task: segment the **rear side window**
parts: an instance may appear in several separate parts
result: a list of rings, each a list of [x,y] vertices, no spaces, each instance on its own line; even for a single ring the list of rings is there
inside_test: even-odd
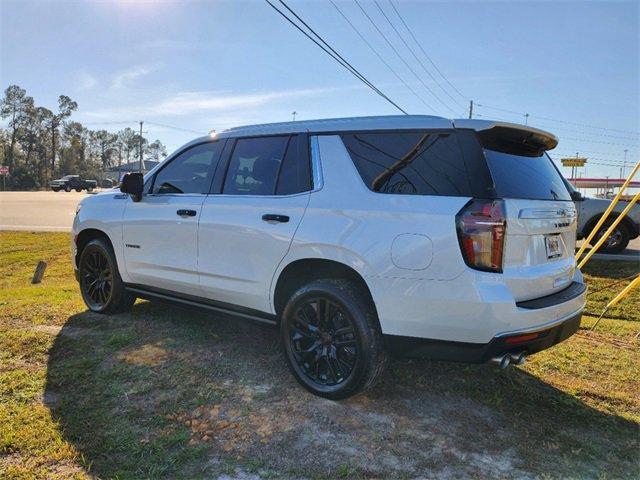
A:
[[[293,136],[276,136],[238,139],[230,159],[222,192],[223,194],[246,195],[284,195],[306,191],[310,189],[310,173],[308,159],[303,140],[298,135]]]
[[[524,156],[484,149],[485,156],[494,181],[496,193],[500,198],[512,198],[546,200],[571,200],[570,195],[559,173],[554,167],[546,153],[538,157]]]
[[[368,188],[376,192],[391,194],[437,195],[446,196],[472,196],[470,182],[460,148],[453,132],[392,132],[386,133],[370,132],[342,135],[342,140],[358,171]]]

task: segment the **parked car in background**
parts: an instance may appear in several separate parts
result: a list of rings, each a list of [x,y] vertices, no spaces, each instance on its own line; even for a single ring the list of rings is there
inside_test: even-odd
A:
[[[524,361],[526,356],[560,343],[578,330],[587,291],[575,261],[576,211],[569,193],[546,152],[558,143],[552,134],[527,126],[482,120],[450,120],[438,117],[409,115],[304,121],[241,127],[191,141],[142,178],[140,172],[125,175],[119,192],[109,191],[82,200],[73,223],[73,262],[85,304],[93,311],[106,314],[130,309],[137,297],[170,301],[278,326],[285,360],[298,383],[315,394],[336,400],[368,389],[382,376],[389,354],[479,363],[492,360],[503,367]]]
[[[593,198],[584,196],[565,180],[567,187],[570,191],[578,214],[577,238],[582,239],[588,236],[611,203],[610,199]],[[608,253],[612,254],[619,253],[625,250],[631,240],[640,236],[640,205],[636,204],[616,227],[598,251],[602,253]],[[597,242],[627,205],[626,201],[619,201],[594,238],[592,244]]]
[[[117,186],[118,182],[119,181],[115,180],[109,178],[105,178],[100,182],[100,186],[103,188],[112,188],[116,186]]]
[[[49,187],[56,192],[63,190],[69,192],[72,190],[79,192],[83,190],[90,192],[97,187],[97,180],[84,180],[78,175],[67,175],[57,180],[54,180],[49,183]]]

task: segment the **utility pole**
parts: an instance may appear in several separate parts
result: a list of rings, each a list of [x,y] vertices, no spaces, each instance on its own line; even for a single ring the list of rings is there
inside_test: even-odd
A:
[[[143,173],[143,139],[142,134],[143,136],[143,120],[138,123],[140,124],[139,143],[139,173]]]
[[[524,113],[525,121],[525,125],[528,125],[528,119],[529,115],[527,112],[525,115]]]
[[[121,182],[122,178],[122,174],[121,170],[122,164],[122,144],[119,140],[118,145],[118,184]]]
[[[293,111],[292,114],[292,121],[295,121],[296,119],[297,112],[295,111]]]
[[[628,149],[624,149],[624,160],[622,173],[621,178],[626,178],[626,169],[627,155]]]
[[[473,100],[470,100],[469,111],[469,119],[472,119],[473,111]]]

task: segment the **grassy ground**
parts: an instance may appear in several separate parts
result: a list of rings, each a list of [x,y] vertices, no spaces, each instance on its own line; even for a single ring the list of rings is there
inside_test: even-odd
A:
[[[636,291],[602,321],[595,333],[582,329],[565,343],[532,357],[526,366],[500,371],[491,367],[436,362],[395,360],[379,388],[343,403],[316,399],[298,387],[284,368],[274,332],[267,328],[158,304],[138,301],[131,313],[108,317],[88,313],[82,304],[68,259],[68,236],[64,234],[0,233],[0,478],[297,478],[424,477],[453,478],[639,478],[640,354],[634,335],[640,330],[640,292]],[[585,273],[592,291],[637,271],[637,264],[592,262]],[[595,316],[625,283],[589,296],[588,311]],[[36,262],[41,259],[49,263],[43,283],[34,286],[29,283]],[[594,323],[594,316],[584,317],[583,327]]]

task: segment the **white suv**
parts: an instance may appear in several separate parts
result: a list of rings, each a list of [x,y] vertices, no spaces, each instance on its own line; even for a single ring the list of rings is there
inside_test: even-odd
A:
[[[566,339],[578,329],[587,291],[573,258],[576,236],[576,211],[563,181],[545,152],[558,144],[554,135],[530,127],[482,120],[451,120],[429,116],[391,116],[308,121],[240,127],[189,142],[146,175],[129,174],[120,188],[83,199],[73,224],[73,258],[83,298],[92,311],[110,313],[130,308],[137,297],[166,300],[278,325],[286,359],[297,380],[313,393],[333,399],[344,398],[370,387],[383,372],[389,353],[479,363],[494,360],[505,366]]]

